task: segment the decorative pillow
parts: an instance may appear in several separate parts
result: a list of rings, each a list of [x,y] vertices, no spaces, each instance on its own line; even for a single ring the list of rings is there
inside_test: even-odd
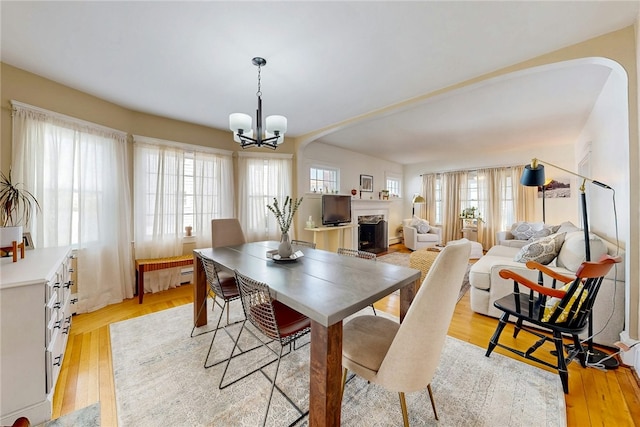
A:
[[[577,312],[583,303],[587,296],[587,291],[581,293],[583,286],[578,284],[578,287],[566,306],[558,317],[555,322],[560,323],[566,321],[572,306],[574,303],[578,295],[580,295],[580,300],[576,309]],[[561,300],[560,298],[553,297],[546,300],[543,317],[540,321],[544,322],[548,322]],[[562,287],[561,290],[567,291],[572,284],[571,282]]]
[[[536,231],[540,231],[544,225],[542,222],[537,223],[521,222],[517,222],[512,227],[511,232],[515,239],[522,240],[528,240],[532,238]]]
[[[549,264],[558,254],[563,244],[565,236],[565,233],[560,233],[542,238],[527,244],[521,248],[519,252],[514,256],[514,261],[525,263],[528,261],[535,261],[544,265]]]
[[[557,232],[561,233],[562,232],[571,233],[576,231],[580,231],[580,228],[579,228],[569,221],[565,221],[559,225]]]
[[[575,272],[586,258],[585,254],[584,231],[575,231],[575,232],[567,234],[565,242],[558,256],[557,265],[571,271]],[[596,235],[590,233],[589,238],[591,261],[597,261],[603,255],[608,253],[606,244]]]
[[[545,237],[549,236],[557,232],[560,226],[549,226],[545,225],[541,230],[535,231],[533,235],[529,240],[532,241]]]
[[[417,218],[419,217],[414,216],[412,220],[411,225],[412,227],[416,228],[418,234],[427,234],[430,230],[430,226],[429,222],[423,219]]]

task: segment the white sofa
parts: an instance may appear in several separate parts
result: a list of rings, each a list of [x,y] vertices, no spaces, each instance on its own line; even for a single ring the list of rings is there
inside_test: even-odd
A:
[[[442,244],[442,229],[434,226],[429,226],[429,231],[426,233],[418,233],[417,228],[411,225],[414,220],[412,219],[405,219],[403,222],[403,233],[404,245],[408,248],[415,251],[416,250],[432,247]]]
[[[538,280],[538,272],[527,268],[524,263],[513,261],[521,248],[502,245],[495,245],[471,267],[469,275],[471,308],[474,312],[498,318],[504,313],[494,307],[493,302],[513,291],[513,281],[504,279],[499,276],[500,269],[509,269],[535,282]],[[621,256],[623,261],[615,266],[604,280],[596,301],[593,312],[593,332],[598,334],[593,338],[595,343],[612,347],[614,342],[620,339],[619,335],[624,327],[625,298],[624,253],[621,249],[591,233],[591,260],[597,260],[604,253]],[[559,273],[569,276],[575,276],[575,271],[584,257],[584,232],[580,230],[566,233],[564,242],[558,255],[548,266]],[[545,285],[550,286],[552,281],[545,277]]]

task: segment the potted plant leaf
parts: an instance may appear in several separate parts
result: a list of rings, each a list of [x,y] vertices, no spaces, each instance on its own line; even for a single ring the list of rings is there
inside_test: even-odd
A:
[[[10,169],[8,176],[0,171],[0,248],[11,248],[14,241],[22,242],[23,236],[23,226],[28,226],[35,210],[39,210],[40,206],[34,195],[26,189],[21,183],[13,183]]]

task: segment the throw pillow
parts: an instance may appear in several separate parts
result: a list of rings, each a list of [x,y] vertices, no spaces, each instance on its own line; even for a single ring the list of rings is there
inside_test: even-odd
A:
[[[565,242],[558,256],[557,265],[571,271],[575,272],[581,264],[586,258],[585,254],[584,231],[576,231],[567,235]],[[591,261],[598,261],[603,255],[608,253],[606,244],[600,238],[595,235],[590,233],[589,238]]]
[[[557,232],[563,232],[570,233],[581,230],[579,228],[569,221],[565,221],[559,225]]]
[[[541,230],[535,231],[533,235],[529,240],[531,241],[536,240],[540,238],[549,236],[557,232],[560,226],[549,226],[545,225]]]
[[[578,285],[578,287],[566,306],[558,317],[555,322],[560,323],[566,321],[572,306],[574,303],[578,295],[580,295],[580,299],[577,306],[576,311],[578,311],[587,296],[587,292],[582,292],[583,285]],[[544,322],[548,322],[561,300],[560,298],[553,297],[546,300],[543,317],[540,321]],[[561,290],[567,291],[572,284],[572,282],[562,286]]]
[[[418,234],[427,234],[430,230],[430,226],[429,222],[423,219],[417,218],[419,217],[414,216],[412,220],[411,225],[412,227],[416,228]]]
[[[556,258],[563,244],[565,236],[565,233],[559,233],[554,235],[553,235],[536,240],[523,246],[515,256],[513,261],[525,263],[528,261],[535,261],[544,265],[548,264]]]
[[[513,225],[511,232],[515,239],[522,240],[528,240],[532,238],[535,233],[543,228],[544,224],[540,222],[539,223],[519,222]]]

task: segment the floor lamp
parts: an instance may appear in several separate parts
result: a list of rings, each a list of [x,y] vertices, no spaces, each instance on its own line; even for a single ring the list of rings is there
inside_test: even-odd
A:
[[[422,204],[426,203],[426,202],[425,198],[418,194],[415,194],[412,200],[412,218],[415,214],[415,205],[418,204]]]
[[[545,178],[544,166],[542,163],[558,169],[577,177],[583,180],[579,189],[580,193],[582,213],[585,248],[585,261],[591,261],[590,250],[587,207],[585,189],[585,185],[587,181],[603,188],[613,190],[610,186],[568,170],[548,162],[534,158],[530,164],[526,165],[520,180],[521,184],[527,186],[543,186],[544,190]],[[589,363],[603,363],[607,369],[613,369],[618,367],[618,361],[612,358],[608,358],[607,354],[598,350],[593,347],[593,337],[592,314],[590,314],[588,329],[588,347]]]

